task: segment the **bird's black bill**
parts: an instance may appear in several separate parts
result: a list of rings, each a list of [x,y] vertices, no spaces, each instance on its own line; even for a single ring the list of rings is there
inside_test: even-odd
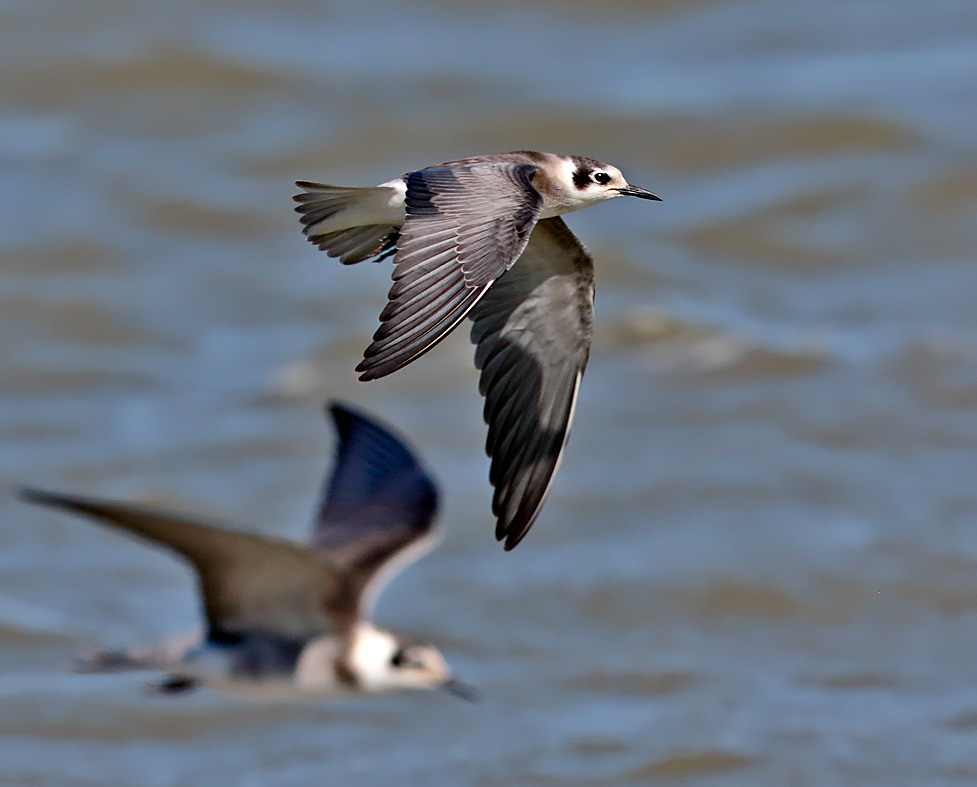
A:
[[[647,190],[637,187],[628,185],[627,187],[615,189],[622,195],[657,201],[662,201],[662,198]]]
[[[472,686],[457,679],[452,678],[442,682],[439,687],[453,696],[457,697],[467,702],[476,702],[480,699],[480,695],[477,689]]]

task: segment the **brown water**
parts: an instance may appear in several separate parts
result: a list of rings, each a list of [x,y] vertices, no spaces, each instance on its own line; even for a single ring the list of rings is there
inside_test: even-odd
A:
[[[7,0],[0,16],[0,478],[75,491],[163,502],[301,538],[332,441],[318,409],[327,397],[344,397],[391,420],[416,442],[445,487],[444,547],[397,579],[380,602],[378,622],[434,641],[486,698],[473,707],[436,694],[339,703],[255,704],[207,692],[171,701],[143,696],[143,676],[73,676],[61,668],[78,649],[148,640],[196,623],[191,581],[179,563],[82,522],[32,509],[0,495],[0,783],[15,785],[773,785],[975,785],[977,769],[977,6],[967,0],[897,3],[874,0],[732,0],[682,3],[429,2]],[[666,202],[619,201],[569,217],[598,260],[597,335],[568,454],[544,512],[526,543],[507,556],[493,540],[476,375],[464,332],[394,378],[360,385],[352,372],[385,297],[388,266],[339,267],[301,240],[290,200],[296,177],[367,185],[453,156],[533,147],[604,158]]]

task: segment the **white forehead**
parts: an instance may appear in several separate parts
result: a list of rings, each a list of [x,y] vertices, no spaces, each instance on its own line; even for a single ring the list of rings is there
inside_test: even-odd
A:
[[[574,175],[580,166],[578,162],[568,158],[565,158],[560,160],[560,169],[558,177],[565,188],[577,188],[574,182]],[[590,180],[588,186],[592,186],[596,185],[601,188],[599,184],[595,184],[592,178],[593,173],[600,172],[606,172],[611,178],[612,182],[620,182],[624,180],[623,176],[619,169],[611,165],[600,163],[594,163],[590,173]]]

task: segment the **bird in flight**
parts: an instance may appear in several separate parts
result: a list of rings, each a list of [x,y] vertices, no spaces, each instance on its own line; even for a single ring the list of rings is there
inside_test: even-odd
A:
[[[27,502],[81,515],[177,554],[196,572],[205,629],[149,646],[117,651],[97,651],[77,661],[76,671],[162,670],[168,675],[153,688],[164,693],[178,693],[201,685],[264,696],[323,696],[439,687],[465,699],[474,699],[474,690],[454,677],[439,650],[372,625],[373,604],[386,582],[399,570],[434,547],[438,534],[433,525],[439,502],[437,486],[408,445],[380,422],[346,405],[334,403],[328,408],[338,434],[333,470],[321,496],[309,545],[233,530],[184,516],[125,503],[24,488],[19,495]]]
[[[363,381],[394,373],[432,348],[467,316],[472,322],[471,333],[484,408],[497,539],[510,551],[522,540],[539,514],[565,448],[580,383],[589,355],[593,323],[594,275],[592,257],[559,216],[624,195],[659,201],[655,194],[629,184],[618,168],[590,159],[528,150],[462,159],[414,171],[372,188],[350,188],[298,180],[297,210],[307,239],[343,264],[393,257],[393,282],[374,337],[357,369]]]

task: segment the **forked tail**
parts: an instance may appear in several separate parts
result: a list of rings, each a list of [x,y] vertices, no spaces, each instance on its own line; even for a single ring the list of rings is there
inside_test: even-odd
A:
[[[305,234],[309,241],[332,257],[338,257],[343,264],[351,264],[375,257],[378,261],[394,251],[399,235],[399,225],[390,205],[393,189],[386,187],[363,188],[334,186],[298,180],[297,185],[305,191],[293,197]]]
[[[133,649],[128,650],[96,650],[77,657],[71,662],[71,670],[78,674],[106,673],[139,670],[151,670],[160,668],[160,661],[152,652]]]

